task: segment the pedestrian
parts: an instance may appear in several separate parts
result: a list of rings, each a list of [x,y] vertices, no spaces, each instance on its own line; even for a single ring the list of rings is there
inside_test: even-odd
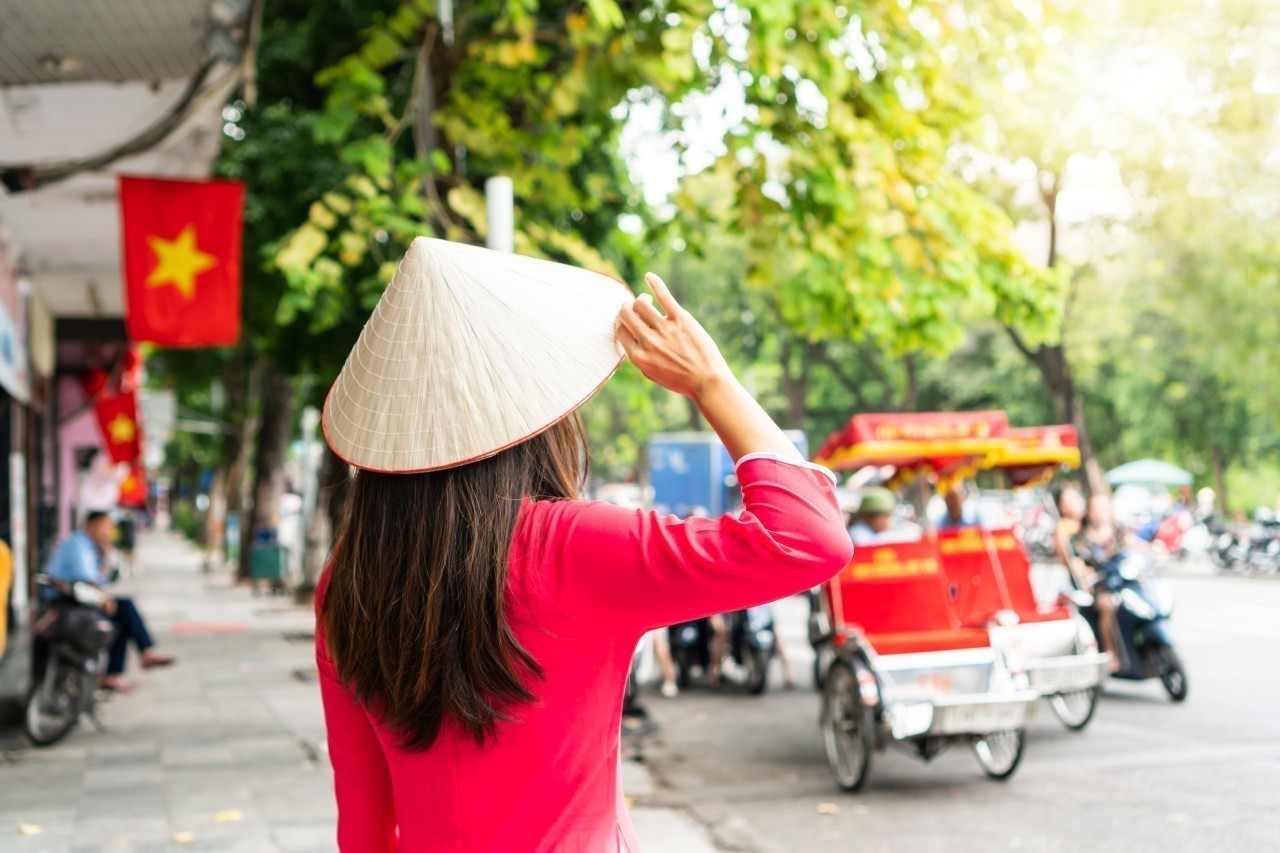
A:
[[[108,567],[115,537],[114,524],[108,512],[92,511],[86,515],[82,530],[74,532],[56,548],[45,569],[45,574],[66,584],[81,582],[104,588],[111,582],[111,572]],[[124,596],[107,596],[99,608],[114,622],[115,636],[110,648],[106,673],[100,680],[100,685],[106,689],[128,693],[134,686],[124,678],[129,643],[133,643],[139,655],[142,668],[147,669],[171,665],[175,659],[158,651],[142,616],[133,600]]]
[[[625,681],[637,642],[647,630],[779,599],[827,580],[851,559],[830,473],[808,463],[733,375],[711,338],[655,276],[648,279],[662,311],[603,276],[545,262],[421,237],[412,244],[327,398],[323,421],[329,446],[356,469],[345,509],[345,524],[318,590],[317,656],[338,808],[337,842],[342,851],[637,851],[621,788],[619,734]],[[578,499],[588,470],[586,441],[575,409],[607,379],[623,356],[619,344],[646,377],[693,400],[735,460],[745,508],[738,518],[679,518]]]

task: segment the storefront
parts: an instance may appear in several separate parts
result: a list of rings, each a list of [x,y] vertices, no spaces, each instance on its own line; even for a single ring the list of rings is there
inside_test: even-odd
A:
[[[0,617],[0,698],[22,696],[29,673],[30,568],[34,557],[29,529],[32,505],[29,462],[32,442],[31,389],[26,332],[27,311],[23,292],[4,230],[0,224],[0,446],[5,462],[0,468],[0,598],[5,608]]]

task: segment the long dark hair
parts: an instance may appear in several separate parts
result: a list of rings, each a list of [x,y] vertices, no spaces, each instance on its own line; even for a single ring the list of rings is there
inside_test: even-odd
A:
[[[580,420],[575,413],[532,438],[481,461],[454,468],[418,474],[357,473],[348,500],[346,519],[332,555],[327,590],[320,608],[329,654],[346,689],[395,733],[402,748],[419,752],[434,745],[447,718],[461,725],[481,744],[494,735],[498,723],[509,718],[512,707],[533,700],[531,685],[542,677],[541,667],[518,642],[506,615],[508,557],[522,499],[559,500],[577,497],[587,472],[588,454]]]

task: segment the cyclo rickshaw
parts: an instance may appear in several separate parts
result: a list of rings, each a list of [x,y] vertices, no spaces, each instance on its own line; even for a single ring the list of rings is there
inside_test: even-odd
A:
[[[824,659],[821,725],[829,765],[840,787],[855,791],[865,783],[875,751],[895,744],[928,761],[950,746],[969,744],[987,776],[1005,780],[1016,770],[1023,752],[1026,728],[1040,696],[986,626],[963,625],[935,537],[929,535],[919,541],[858,546],[850,565],[824,586],[810,624],[811,640]],[[891,466],[902,475],[914,476],[923,488],[926,476],[943,485],[975,469],[1000,448],[1009,425],[1003,412],[856,416],[820,448],[815,461],[837,471],[853,471],[869,466]]]
[[[938,533],[938,547],[962,624],[987,627],[993,642],[1006,651],[1015,666],[1024,669],[1032,687],[1047,699],[1057,718],[1070,729],[1082,730],[1092,718],[1110,662],[1110,654],[1100,651],[1091,625],[1063,597],[1056,606],[1041,608],[1031,582],[1031,562],[1016,527],[978,527]],[[1078,467],[1080,459],[1075,429],[1069,425],[1008,430],[1003,446],[982,460],[982,468],[1002,472],[1012,488],[1028,488],[1046,483],[1059,467]]]

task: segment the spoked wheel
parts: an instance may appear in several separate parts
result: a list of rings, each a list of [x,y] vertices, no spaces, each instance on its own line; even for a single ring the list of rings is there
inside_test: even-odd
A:
[[[1094,714],[1101,691],[1100,687],[1094,687],[1050,696],[1050,705],[1055,714],[1068,729],[1078,731],[1084,729]]]
[[[976,757],[988,777],[1002,781],[1008,779],[1018,767],[1024,748],[1024,729],[1001,731],[973,738],[972,747]]]
[[[837,661],[827,670],[824,688],[822,717],[821,721],[824,743],[829,765],[836,781],[846,791],[858,791],[865,782],[870,770],[874,745],[874,710],[862,704],[856,669],[863,669],[862,665],[856,662]]]
[[[1175,650],[1167,646],[1163,646],[1157,652],[1157,658],[1160,670],[1160,680],[1172,700],[1176,702],[1183,702],[1187,695],[1187,681],[1184,669],[1180,659]]]
[[[760,695],[764,693],[767,687],[770,656],[766,650],[747,647],[743,658],[746,671],[745,687],[748,693],[754,695]]]
[[[835,657],[832,645],[827,641],[814,646],[813,681],[816,691],[822,692],[825,685],[825,679]]]
[[[74,729],[89,698],[92,685],[84,673],[64,662],[50,661],[43,675],[33,687],[26,703],[24,718],[25,734],[35,746],[49,746],[62,739]]]

